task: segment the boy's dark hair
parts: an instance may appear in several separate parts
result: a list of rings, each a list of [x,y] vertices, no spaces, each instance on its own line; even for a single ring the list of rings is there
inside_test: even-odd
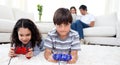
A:
[[[85,5],[81,5],[79,8],[79,10],[82,9],[87,11],[87,6]]]
[[[59,8],[59,10],[58,8],[54,14],[53,21],[55,25],[58,24],[56,25],[66,24],[66,25],[70,23],[72,23],[72,17],[70,12],[69,9],[65,8]]]
[[[18,32],[19,28],[28,28],[31,32],[31,37],[32,35],[30,42],[31,40],[31,46],[32,48],[35,47],[36,43],[38,45],[40,45],[41,41],[42,41],[41,36],[41,34],[34,23],[30,20],[28,19],[19,19],[15,25],[12,32],[11,39],[11,46],[15,45],[13,46],[17,47],[15,46],[22,46],[22,42],[19,40],[18,36]]]
[[[74,9],[76,11],[76,8],[73,6],[69,8],[71,9],[69,10]],[[75,12],[75,13],[76,13],[77,12]]]

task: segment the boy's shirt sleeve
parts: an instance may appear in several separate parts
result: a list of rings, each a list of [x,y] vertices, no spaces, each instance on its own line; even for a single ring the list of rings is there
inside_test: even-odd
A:
[[[53,45],[52,44],[52,39],[50,35],[48,34],[47,38],[45,39],[44,44],[45,48],[47,48],[52,49]]]
[[[81,50],[80,47],[80,42],[78,32],[74,37],[71,47],[71,50]]]

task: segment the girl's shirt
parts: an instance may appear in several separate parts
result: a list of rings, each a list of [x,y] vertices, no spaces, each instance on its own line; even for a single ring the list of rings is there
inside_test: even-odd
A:
[[[34,48],[33,55],[35,56],[39,54],[40,52],[44,51],[45,47],[44,49],[44,43],[43,40],[39,46],[37,44]]]

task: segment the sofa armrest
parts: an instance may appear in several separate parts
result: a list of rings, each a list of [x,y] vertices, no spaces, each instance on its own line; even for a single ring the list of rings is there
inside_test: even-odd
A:
[[[120,39],[120,21],[118,21],[116,25],[117,25],[117,33],[116,37]]]

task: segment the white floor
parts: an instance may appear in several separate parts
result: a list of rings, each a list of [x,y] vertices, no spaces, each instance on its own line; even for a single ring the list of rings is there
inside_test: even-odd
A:
[[[71,64],[72,65],[120,65],[120,47],[115,47],[105,46],[89,45],[81,45],[81,51],[79,53],[79,58],[76,64]],[[38,56],[32,58],[29,60],[25,58],[25,57],[21,55],[18,57],[12,59],[10,65],[58,65],[58,63],[53,63],[47,62],[44,58],[43,53],[45,52],[40,53]],[[5,44],[1,45],[0,46],[0,65],[8,65],[9,57],[8,58],[8,53],[10,45],[6,44],[8,45],[3,45]],[[70,64],[66,64],[69,65],[70,65]]]

